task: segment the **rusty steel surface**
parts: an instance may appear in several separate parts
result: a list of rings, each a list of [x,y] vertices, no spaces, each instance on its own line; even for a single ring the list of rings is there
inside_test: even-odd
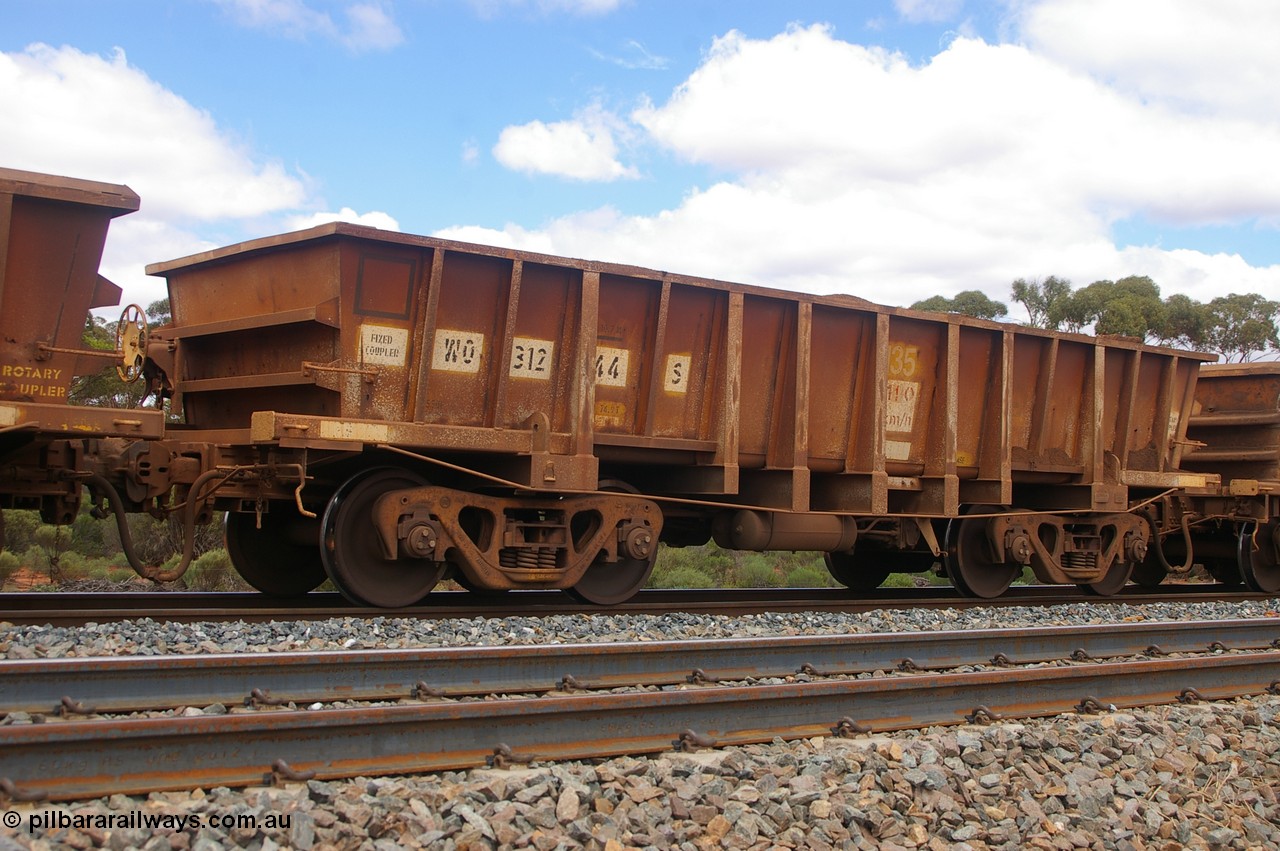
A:
[[[1201,370],[1195,396],[1195,408],[1188,432],[1188,440],[1204,444],[1192,447],[1185,457],[1185,466],[1189,469],[1220,473],[1224,485],[1230,492],[1232,479],[1239,481],[1238,489],[1243,489],[1247,481],[1269,493],[1280,491],[1280,362],[1263,362],[1231,365],[1205,365]]]
[[[488,456],[543,452],[564,471],[549,485],[538,462],[508,473],[519,484],[545,490],[592,489],[598,477],[613,474],[644,492],[701,494],[796,511],[955,516],[962,504],[984,503],[1056,510],[1124,511],[1130,492],[1205,481],[1178,471],[1198,366],[1207,356],[1111,338],[1097,338],[879,306],[848,296],[813,296],[637,268],[478,246],[336,223],[150,266],[147,272],[167,278],[173,308],[178,398],[190,425],[202,430],[253,429],[255,442],[330,450],[386,443],[444,454],[465,454],[486,473],[503,464]]]
[[[1161,571],[1184,575],[1193,561],[1200,563],[1216,578],[1270,593],[1280,591],[1280,460],[1280,363],[1257,363],[1202,366],[1196,389],[1193,414],[1189,423],[1184,468],[1213,478],[1206,488],[1188,488],[1163,498],[1151,510],[1162,539],[1161,551],[1155,551]]]
[[[825,636],[800,636],[660,642],[388,650],[22,660],[0,661],[0,712],[89,714],[212,705],[274,705],[353,700],[394,700],[415,697],[528,693],[784,677],[849,675],[890,669],[933,670],[970,665],[1020,665],[1046,661],[1269,648],[1280,640],[1280,623],[1267,618],[1193,623],[1133,623],[1113,625],[1103,632],[1092,626]]]
[[[140,576],[173,580],[190,564],[195,523],[217,509],[232,512],[234,566],[252,586],[268,593],[305,593],[329,576],[350,599],[393,607],[417,601],[452,569],[464,585],[484,590],[558,587],[603,606],[625,600],[646,583],[658,542],[829,552],[833,575],[850,588],[874,587],[883,568],[915,573],[940,560],[956,586],[971,596],[996,597],[1028,565],[1042,583],[1080,584],[1101,595],[1189,571],[1196,557],[1224,584],[1241,579],[1259,592],[1280,590],[1280,526],[1276,367],[1203,368],[1208,356],[1114,337],[1094,337],[877,305],[851,295],[816,296],[649,269],[482,246],[340,223],[255,240],[148,267],[168,284],[174,322],[150,335],[133,305],[117,330],[121,374],[145,374],[159,405],[167,394],[184,424],[166,426],[161,412],[57,411],[73,374],[102,365],[78,349],[83,314],[118,299],[119,289],[96,274],[110,219],[137,209],[138,196],[122,186],[0,169],[0,372],[0,502],[39,509],[47,522],[73,520],[86,488],[117,513],[184,509],[184,558],[163,572],[124,551]],[[421,499],[397,512],[379,502],[393,479],[361,480],[367,467],[399,468]],[[645,519],[614,509],[601,491],[628,492],[654,500]],[[138,438],[132,445],[65,439],[73,436]],[[1217,429],[1207,447],[1195,438],[1202,428]],[[1210,388],[1193,395],[1202,371]]]
[[[274,711],[216,716],[34,724],[0,729],[0,776],[14,796],[23,800],[88,798],[113,793],[145,793],[153,790],[258,784],[277,776],[331,778],[477,767],[495,758],[557,760],[665,751],[680,743],[725,746],[801,737],[828,736],[855,725],[877,732],[977,720],[1050,715],[1093,706],[1135,707],[1185,700],[1220,699],[1260,693],[1274,687],[1280,671],[1280,651],[1188,659],[1106,663],[1082,666],[815,682],[768,686],[691,688],[682,690],[308,711]]]
[[[91,434],[156,439],[164,435],[164,415],[162,411],[138,409],[128,410],[34,403],[0,402],[0,428],[20,425],[31,432],[62,437]]]
[[[73,350],[81,349],[85,318],[91,308],[117,305],[121,289],[99,275],[98,269],[110,219],[138,210],[139,196],[124,186],[0,168],[0,401],[65,404],[73,375],[99,371],[106,363],[77,356]]]
[[[453,548],[457,565],[471,582],[480,587],[507,590],[524,587],[570,588],[577,583],[617,529],[627,524],[648,531],[647,541],[655,551],[663,517],[657,506],[650,501],[616,495],[584,496],[563,503],[564,516],[556,518],[565,539],[563,564],[557,565],[553,550],[528,543],[525,555],[512,556],[508,563],[501,558],[502,550],[515,542],[493,535],[487,547],[478,546],[463,529],[466,515],[487,514],[496,526],[505,511],[524,509],[545,514],[560,509],[538,500],[499,499],[480,494],[463,494],[444,488],[399,489],[380,498],[371,515],[380,529],[395,529],[402,516],[410,512],[434,525],[430,555],[441,561],[443,552]],[[579,516],[595,517],[595,533],[577,542],[568,535]],[[390,537],[383,545],[393,552],[397,541]],[[540,551],[551,555],[550,565],[541,563]]]

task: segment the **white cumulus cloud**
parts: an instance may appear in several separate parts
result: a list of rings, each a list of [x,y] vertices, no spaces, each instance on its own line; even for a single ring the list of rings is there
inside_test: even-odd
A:
[[[347,206],[336,212],[318,212],[306,215],[290,217],[287,224],[291,230],[300,230],[331,222],[344,222],[368,226],[391,231],[400,231],[400,226],[397,220],[386,212],[374,211],[362,214]]]
[[[975,287],[1007,302],[1013,278],[1058,274],[1078,283],[1149,273],[1164,289],[1204,300],[1232,291],[1280,295],[1280,267],[1253,267],[1236,255],[1115,243],[1113,227],[1131,219],[1184,227],[1255,222],[1264,227],[1280,218],[1280,112],[1268,106],[1273,90],[1251,85],[1260,73],[1276,79],[1277,61],[1252,45],[1280,43],[1280,15],[1231,18],[1235,41],[1217,25],[1202,34],[1195,0],[1167,0],[1168,19],[1153,24],[1160,52],[1185,59],[1144,77],[1136,62],[1107,68],[1086,48],[1070,51],[1087,33],[1116,24],[1118,4],[1048,0],[1021,4],[1010,40],[996,45],[974,37],[958,37],[923,65],[882,49],[841,40],[826,26],[797,27],[763,40],[733,31],[716,40],[699,67],[663,100],[645,104],[628,117],[643,139],[678,160],[706,166],[720,181],[691,189],[679,203],[656,215],[626,216],[612,210],[572,214],[532,231],[517,227],[471,233],[523,247],[820,292],[842,291],[897,305]],[[527,170],[569,169],[569,161],[555,159],[552,126],[535,122],[521,127]],[[1228,98],[1211,110],[1209,97],[1181,87],[1200,70],[1220,88],[1238,79],[1239,109]],[[1060,8],[1069,11],[1074,33],[1049,39],[1046,24]],[[570,121],[565,138],[582,131]]]
[[[544,174],[584,181],[608,181],[639,176],[636,170],[619,162],[613,126],[616,121],[599,110],[590,110],[571,120],[548,123],[537,121],[505,128],[493,149],[493,155],[502,165],[510,169],[530,174]]]
[[[1190,0],[1047,0],[1018,7],[1017,21],[1021,37],[1037,53],[1064,65],[1096,75],[1126,94],[1212,114],[1234,114],[1252,121],[1276,121],[1280,114],[1280,89],[1275,82],[1280,73],[1280,52],[1275,48],[1280,37],[1280,4],[1240,0],[1216,0],[1212,4]]]
[[[258,161],[241,143],[218,127],[212,116],[164,88],[128,62],[122,50],[106,57],[38,44],[18,53],[0,53],[0,113],[23,118],[9,123],[0,138],[0,160],[9,166],[37,171],[50,171],[129,185],[144,198],[145,215],[191,220],[257,216],[301,205],[308,193],[303,179],[288,173],[279,163]]]
[[[112,222],[102,264],[102,273],[125,289],[124,301],[145,304],[164,296],[164,283],[142,273],[147,263],[188,255],[243,238],[243,224],[258,236],[276,218],[311,206],[312,188],[304,175],[292,173],[280,163],[257,155],[236,137],[219,127],[213,116],[170,91],[130,64],[122,50],[106,56],[37,44],[18,52],[0,53],[0,113],[22,118],[8,123],[0,137],[0,162],[8,167],[129,185],[142,199],[141,210]],[[208,233],[221,234],[217,243],[209,241]]]
[[[367,0],[342,4],[338,21],[327,11],[318,10],[304,0],[213,0],[230,14],[241,26],[279,34],[285,37],[302,40],[315,36],[340,43],[353,52],[384,51],[400,45],[405,39],[393,14],[393,6],[384,0]]]

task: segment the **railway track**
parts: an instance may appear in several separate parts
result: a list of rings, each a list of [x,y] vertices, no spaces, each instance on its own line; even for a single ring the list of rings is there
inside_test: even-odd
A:
[[[1270,599],[1272,595],[1207,583],[1162,586],[1158,594],[1133,585],[1113,597],[1101,598],[1059,586],[1016,586],[997,599],[972,599],[947,586],[850,592],[845,589],[781,589],[645,590],[626,603],[604,609],[583,604],[558,591],[514,592],[496,597],[460,592],[436,592],[420,605],[396,609],[361,607],[334,593],[314,593],[284,601],[253,592],[220,593],[143,591],[139,592],[24,592],[0,594],[0,622],[28,625],[78,626],[86,623],[147,618],[180,622],[221,621],[320,620],[335,617],[418,617],[427,618],[537,616],[575,614],[659,614],[672,611],[727,615],[801,611],[854,612],[906,607],[964,608],[1114,602],[1138,605],[1161,602],[1240,601]]]
[[[13,661],[0,664],[0,709],[6,712],[120,712],[217,702],[238,707],[225,714],[165,717],[71,717],[0,727],[0,794],[17,800],[74,799],[121,792],[423,771],[751,743],[786,738],[874,733],[938,724],[955,724],[1255,694],[1280,687],[1280,652],[1276,648],[1280,622],[1264,620],[1122,624],[1101,631],[1092,627],[556,646],[395,651]],[[909,668],[899,676],[868,673]],[[297,709],[304,701],[322,708]]]

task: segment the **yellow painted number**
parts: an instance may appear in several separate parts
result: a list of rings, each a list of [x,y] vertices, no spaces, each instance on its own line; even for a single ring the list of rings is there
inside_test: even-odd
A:
[[[916,374],[918,367],[918,347],[906,345],[901,343],[890,343],[888,367],[889,375],[901,378],[911,378]]]

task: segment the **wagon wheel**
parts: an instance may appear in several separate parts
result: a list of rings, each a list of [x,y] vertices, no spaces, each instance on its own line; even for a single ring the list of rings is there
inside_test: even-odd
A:
[[[1204,560],[1203,565],[1205,569],[1215,581],[1229,588],[1236,588],[1246,583],[1242,575],[1238,559],[1226,558],[1211,558]]]
[[[824,554],[824,560],[831,576],[844,586],[856,591],[867,591],[879,587],[893,573],[913,574],[928,570],[939,560],[929,551],[888,548],[874,544],[859,543],[852,553],[838,552]]]
[[[278,597],[294,597],[309,593],[325,581],[326,575],[320,556],[319,544],[302,544],[290,538],[289,529],[300,520],[288,511],[261,514],[261,528],[254,513],[227,513],[224,528],[225,545],[233,567],[244,581],[262,593]]]
[[[947,526],[945,541],[944,567],[953,584],[965,597],[994,598],[1000,596],[1021,573],[1022,565],[1014,562],[999,563],[995,560],[987,533],[988,517],[959,517],[951,519]],[[1001,512],[1001,508],[985,505],[974,505],[969,507],[967,514],[992,514]]]
[[[1264,523],[1248,523],[1241,526],[1238,537],[1238,566],[1245,583],[1253,590],[1270,594],[1280,589],[1280,553],[1277,548],[1280,543],[1279,521],[1272,520]]]
[[[1215,581],[1227,587],[1237,588],[1246,582],[1240,563],[1240,536],[1243,530],[1237,525],[1225,525],[1209,535],[1202,535],[1196,539],[1194,558]]]
[[[643,588],[652,572],[659,550],[655,545],[649,558],[639,559],[624,557],[615,562],[603,561],[603,554],[599,555],[574,586],[566,590],[570,595],[583,602],[599,605],[616,605],[630,599]],[[639,493],[636,489],[622,482],[610,480],[601,483],[599,490],[607,492]]]
[[[1150,529],[1150,539],[1146,554],[1142,560],[1134,565],[1130,578],[1136,584],[1145,589],[1153,589],[1161,585],[1170,572],[1166,565],[1172,562],[1164,548],[1166,543],[1155,516],[1145,511],[1143,515]]]
[[[321,526],[321,557],[325,571],[344,596],[356,603],[387,608],[412,605],[427,595],[445,574],[448,563],[401,556],[395,560],[384,559],[371,512],[379,497],[391,491],[423,486],[427,482],[414,473],[394,468],[375,468],[353,476],[334,493],[324,513]]]
[[[893,571],[875,561],[851,552],[826,552],[824,556],[824,561],[831,576],[838,582],[853,591],[869,591],[879,587]]]
[[[1168,575],[1167,569],[1160,564],[1157,556],[1149,554],[1141,563],[1134,565],[1130,579],[1142,588],[1153,589],[1159,586]],[[1159,542],[1153,542],[1152,546],[1158,546]]]
[[[145,314],[138,305],[132,304],[124,309],[116,328],[116,351],[121,355],[121,361],[116,367],[117,375],[122,382],[133,383],[142,373],[148,344],[148,327]]]
[[[1135,572],[1135,566],[1133,562],[1115,560],[1101,580],[1090,583],[1077,583],[1077,587],[1086,593],[1101,596],[1112,596],[1121,591]]]

